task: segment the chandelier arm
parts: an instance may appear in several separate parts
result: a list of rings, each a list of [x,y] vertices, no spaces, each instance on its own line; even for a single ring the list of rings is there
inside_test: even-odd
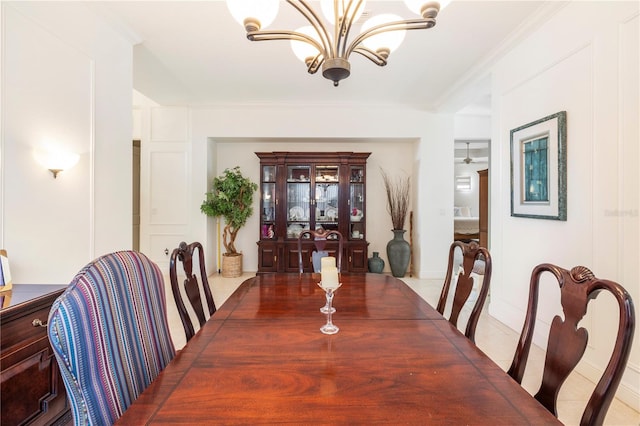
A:
[[[307,67],[308,73],[311,74],[315,74],[323,63],[324,63],[324,56],[321,54],[317,54],[312,60],[308,62]]]
[[[375,35],[391,31],[406,30],[428,29],[435,26],[435,18],[426,18],[424,19],[418,19],[398,21],[377,25],[362,33],[356,38],[352,42],[346,52],[346,58],[361,44],[363,40]]]
[[[314,46],[322,55],[324,52],[323,46],[314,38],[305,34],[293,31],[279,30],[260,30],[247,33],[247,38],[252,41],[261,41],[284,40],[291,40],[305,42]]]
[[[357,53],[363,56],[368,59],[375,64],[379,66],[384,66],[388,64],[386,58],[380,55],[374,51],[365,47],[361,46],[353,50],[352,53]]]
[[[305,18],[314,28],[320,36],[323,47],[318,49],[324,56],[333,57],[336,55],[335,49],[331,42],[331,39],[324,24],[315,11],[308,4],[305,0],[287,0],[288,3],[302,14]]]
[[[336,35],[335,33],[337,56],[344,58],[348,58],[347,49],[347,45],[352,26],[357,10],[361,7],[364,0],[350,0],[344,12],[345,17],[349,19],[343,19],[339,28],[336,24],[335,26]],[[338,0],[334,0],[334,4],[335,22],[338,22],[338,9],[337,4]],[[357,1],[355,8],[351,9],[355,1]]]
[[[341,34],[344,23],[344,19],[341,20],[339,14],[339,0],[333,0],[334,22],[334,37],[335,53],[334,57],[341,57],[344,49],[340,46],[344,44]],[[350,0],[348,7],[350,6],[351,0]]]

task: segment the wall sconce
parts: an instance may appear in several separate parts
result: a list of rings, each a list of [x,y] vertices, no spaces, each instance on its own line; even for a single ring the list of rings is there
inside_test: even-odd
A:
[[[471,191],[471,177],[469,176],[456,176],[455,179],[455,187],[457,191]]]
[[[76,165],[80,157],[78,154],[72,152],[36,150],[34,154],[36,161],[53,173],[53,178],[57,178],[57,174],[63,170],[67,170]]]

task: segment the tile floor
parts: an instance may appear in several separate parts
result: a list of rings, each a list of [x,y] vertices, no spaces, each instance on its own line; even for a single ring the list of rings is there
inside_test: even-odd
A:
[[[478,346],[504,370],[509,368],[515,349],[519,334],[484,312],[478,324],[476,332],[476,341]],[[575,373],[568,378],[559,395],[559,419],[567,425],[577,425],[587,400],[595,385],[581,375]],[[640,413],[627,405],[616,399],[610,407],[604,425],[621,426],[640,426]],[[217,274],[212,275],[209,280],[217,307],[221,306],[224,302],[244,280],[255,275],[251,273],[246,273],[240,278],[224,278]],[[542,349],[533,346],[530,354],[527,371],[523,380],[523,385],[530,393],[534,393],[539,385],[544,356]],[[407,277],[403,279],[411,288],[433,306],[437,304],[442,284],[442,280],[427,280]],[[167,294],[170,327],[176,348],[181,348],[185,343],[184,331],[180,322],[170,289],[169,287]],[[165,277],[166,283],[169,283],[168,277]]]

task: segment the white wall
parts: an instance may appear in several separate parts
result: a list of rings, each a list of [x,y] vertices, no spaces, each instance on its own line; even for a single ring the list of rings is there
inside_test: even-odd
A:
[[[417,206],[414,210],[414,223],[417,224],[414,239],[415,245],[413,253],[417,274],[420,278],[441,278],[445,277],[448,251],[452,241],[453,229],[453,148],[451,142],[453,135],[452,116],[420,113],[417,117],[405,117],[405,122],[397,120],[399,126],[413,126],[412,120],[416,120],[419,130],[423,136],[416,149],[414,170],[417,174],[415,180],[420,184],[413,187]]]
[[[96,256],[111,251],[130,248],[132,243],[131,230],[131,136],[132,132],[131,103],[132,48],[130,44],[101,23],[82,3],[55,4],[24,2],[8,3],[2,2],[2,95],[3,127],[1,145],[2,195],[0,245],[8,250],[14,283],[68,283],[79,269]],[[80,154],[80,161],[74,168],[61,172],[57,179],[33,159],[32,152],[48,141],[52,140],[61,147]]]
[[[531,270],[539,263],[550,262],[566,268],[581,265],[587,266],[599,277],[617,281],[624,285],[636,301],[636,318],[640,295],[637,276],[639,252],[639,187],[638,76],[638,2],[571,2],[493,67],[493,130],[491,156],[491,246],[494,265],[491,294],[490,313],[519,332],[524,318]],[[510,170],[509,133],[511,129],[562,110],[567,111],[567,152],[568,218],[566,222],[510,217]],[[617,311],[610,300],[595,300],[582,324],[588,328],[590,339],[584,360],[577,369],[594,380],[604,368],[617,324]],[[618,396],[638,409],[640,374],[640,344],[636,327],[635,344]],[[559,310],[557,285],[543,288],[537,343],[544,346],[541,335],[547,336],[550,319]]]
[[[455,114],[454,119],[454,135],[456,140],[487,140],[491,138],[491,119],[490,115],[460,114]]]

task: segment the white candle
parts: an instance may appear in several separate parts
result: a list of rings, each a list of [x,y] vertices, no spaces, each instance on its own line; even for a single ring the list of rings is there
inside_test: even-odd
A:
[[[336,261],[335,257],[327,256],[321,258],[321,272],[324,271],[325,267],[327,268],[336,267]]]
[[[338,286],[338,272],[336,267],[323,266],[321,273],[321,284],[324,289],[333,289],[335,290]]]

